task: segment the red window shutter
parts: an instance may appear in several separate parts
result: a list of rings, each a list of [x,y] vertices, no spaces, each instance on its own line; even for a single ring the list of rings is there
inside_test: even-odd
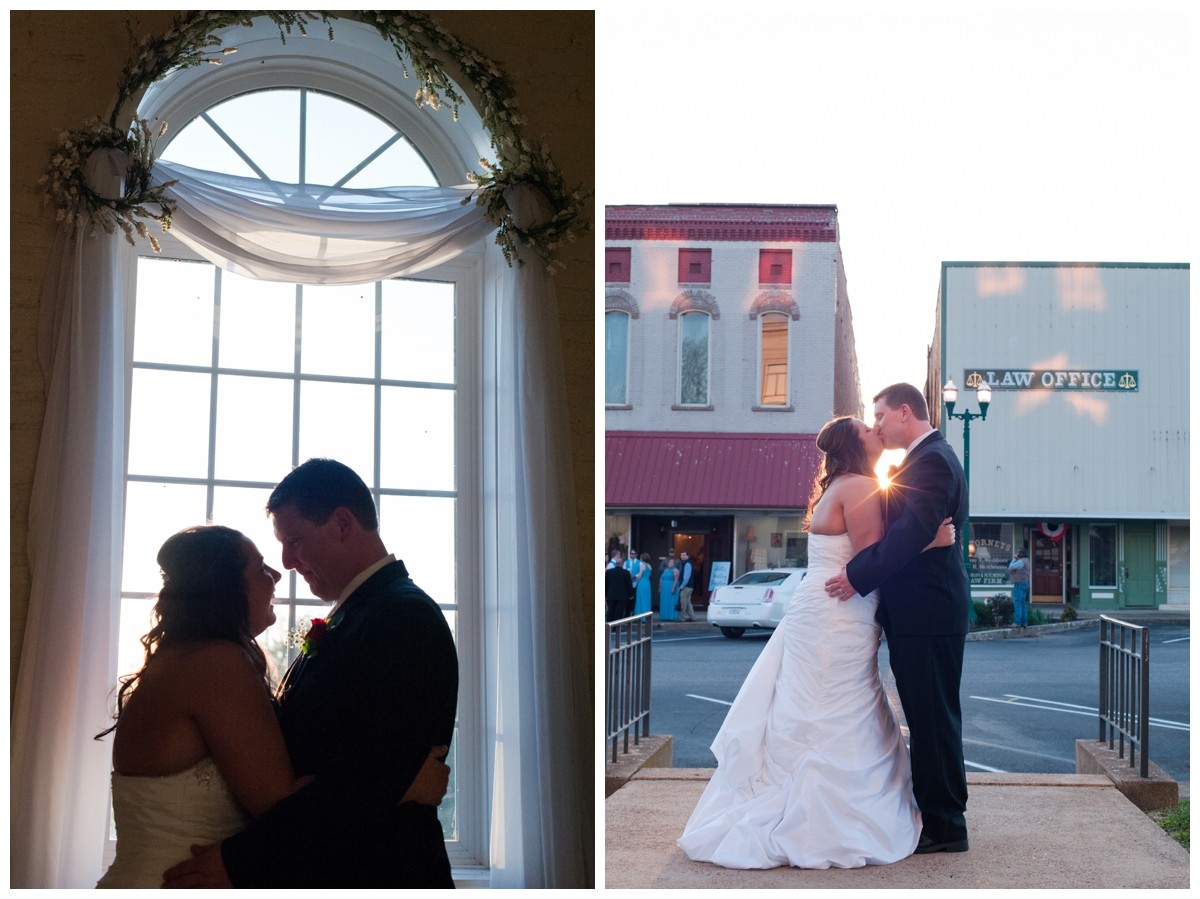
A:
[[[701,249],[681,248],[679,252],[679,283],[711,284],[711,249]]]
[[[631,247],[619,248],[605,247],[605,282],[610,283],[629,283],[631,279]]]
[[[790,284],[792,279],[791,265],[792,261],[792,250],[767,250],[760,250],[759,269],[759,284]]]

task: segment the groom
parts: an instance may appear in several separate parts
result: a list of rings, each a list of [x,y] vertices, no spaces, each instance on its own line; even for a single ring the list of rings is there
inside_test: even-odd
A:
[[[323,631],[310,631],[305,653],[290,668],[280,688],[279,718],[296,776],[314,775],[314,781],[280,802],[246,829],[167,872],[165,886],[304,887],[454,887],[436,806],[406,799],[434,762],[427,759],[432,747],[448,747],[454,732],[458,681],[456,647],[442,610],[409,577],[403,562],[388,554],[378,534],[376,511],[370,490],[350,468],[330,459],[311,459],[290,472],[273,491],[266,505],[282,548],[283,565],[304,577],[315,597],[335,603]]]
[[[840,599],[881,590],[877,615],[887,638],[890,662],[909,729],[914,796],[922,813],[923,829],[915,853],[968,850],[965,816],[967,793],[961,734],[960,681],[968,622],[969,584],[958,544],[923,552],[944,519],[951,517],[957,534],[961,534],[968,515],[968,491],[962,466],[940,432],[931,427],[924,395],[909,383],[888,386],[874,398],[875,429],[888,449],[907,449],[906,457],[893,476],[885,498],[886,531],[883,539],[859,552],[839,575],[826,582],[827,593]]]

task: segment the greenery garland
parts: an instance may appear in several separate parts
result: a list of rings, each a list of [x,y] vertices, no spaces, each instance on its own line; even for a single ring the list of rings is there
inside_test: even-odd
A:
[[[82,128],[63,132],[47,173],[38,182],[47,186],[47,199],[58,207],[58,221],[70,220],[79,227],[102,227],[108,234],[120,229],[132,244],[136,234],[149,240],[156,252],[161,248],[146,226],[146,220],[157,221],[165,232],[171,225],[172,201],[163,193],[171,183],[151,186],[150,174],[155,158],[156,141],[165,132],[166,123],[155,133],[145,120],[135,119],[127,133],[115,124],[122,108],[147,86],[176,70],[221,62],[221,57],[237,51],[235,47],[223,47],[215,32],[234,26],[250,26],[255,17],[265,16],[278,26],[282,42],[294,29],[304,35],[310,22],[323,22],[332,41],[334,31],[329,12],[239,11],[234,12],[190,12],[177,17],[165,36],[135,39],[135,56],[119,76],[117,101],[107,122],[97,117]],[[584,214],[585,192],[569,188],[543,143],[524,139],[514,91],[498,66],[418,12],[355,12],[393,46],[406,79],[412,70],[418,83],[414,101],[437,110],[448,105],[455,119],[465,98],[458,93],[440,61],[443,56],[455,61],[479,98],[479,112],[499,162],[479,161],[484,171],[465,174],[477,189],[463,203],[475,201],[497,230],[496,240],[510,265],[517,259],[516,239],[540,254],[551,272],[564,266],[554,256],[561,243],[575,240],[575,231],[589,229]],[[93,151],[112,147],[128,155],[130,167],[123,197],[100,197],[87,183],[82,170]],[[523,183],[540,189],[553,209],[549,220],[528,228],[516,226],[504,192]]]

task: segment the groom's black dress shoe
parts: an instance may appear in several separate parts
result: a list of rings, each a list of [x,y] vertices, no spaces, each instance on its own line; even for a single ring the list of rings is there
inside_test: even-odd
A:
[[[922,834],[913,854],[925,854],[939,852],[963,852],[968,850],[969,846],[966,838],[958,840],[943,842],[938,842]]]

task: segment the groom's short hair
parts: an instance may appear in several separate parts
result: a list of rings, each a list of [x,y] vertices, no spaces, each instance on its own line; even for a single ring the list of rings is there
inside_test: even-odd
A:
[[[303,518],[318,524],[324,524],[338,507],[348,508],[361,526],[368,531],[376,531],[378,527],[377,513],[370,490],[359,476],[347,466],[335,460],[323,458],[312,458],[293,469],[275,488],[268,499],[266,508],[269,515],[294,502]]]
[[[873,399],[873,403],[883,400],[891,409],[898,409],[902,405],[907,404],[918,420],[928,421],[928,408],[923,394],[913,385],[903,382],[888,386],[879,392]]]

